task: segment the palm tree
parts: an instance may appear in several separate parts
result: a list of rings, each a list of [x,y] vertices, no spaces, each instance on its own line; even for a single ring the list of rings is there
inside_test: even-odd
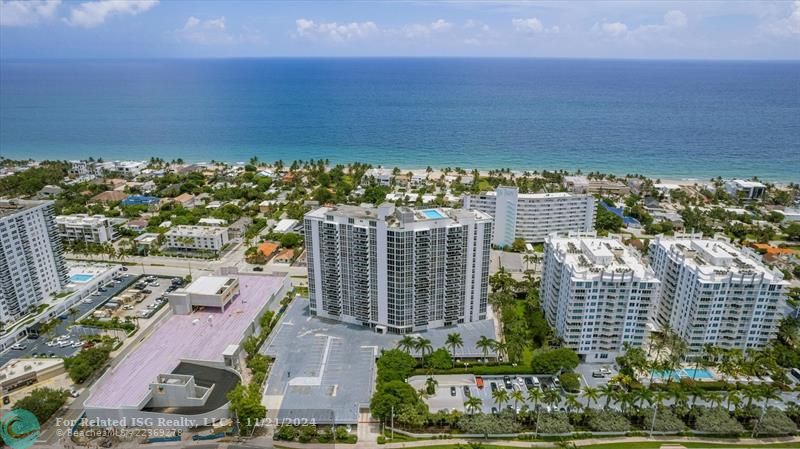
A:
[[[721,393],[717,391],[709,391],[705,393],[705,400],[712,404],[712,408],[716,408],[720,407],[720,406],[723,401],[723,397]]]
[[[492,392],[492,397],[495,403],[497,403],[502,409],[503,404],[507,403],[510,399],[507,391],[503,388],[499,388]]]
[[[532,402],[534,406],[534,409],[539,409],[538,405],[542,400],[543,396],[542,391],[537,388],[532,389],[528,390],[528,398],[527,396],[528,401]]]
[[[510,401],[511,399],[514,403],[514,407],[516,411],[518,408],[519,403],[524,403],[525,399],[523,394],[521,390],[514,390],[510,395]]]
[[[729,390],[726,395],[726,408],[729,412],[731,405],[738,406],[741,402],[741,393],[737,390]]]
[[[481,336],[476,343],[476,346],[482,353],[484,361],[484,365],[486,363],[489,351],[489,350],[493,348],[495,344],[495,340],[487,338],[486,336]]]
[[[493,347],[497,355],[498,361],[504,359],[506,354],[507,354],[508,348],[508,344],[504,341],[495,341]]]
[[[430,395],[434,394],[436,389],[438,385],[438,381],[432,376],[428,376],[426,380],[426,393]]]
[[[598,388],[601,396],[605,397],[606,401],[604,407],[606,409],[608,408],[612,399],[615,399],[616,394],[615,385],[607,383]]]
[[[475,396],[470,396],[464,404],[467,411],[471,414],[475,413],[475,412],[480,410],[482,406],[482,401],[479,397]]]
[[[593,402],[596,404],[599,398],[600,392],[599,388],[589,386],[587,385],[583,390],[582,396],[587,399],[587,406],[590,408]]]
[[[565,403],[570,411],[575,413],[579,413],[583,407],[583,404],[580,403],[576,394],[568,394],[565,399]]]
[[[752,405],[753,401],[759,399],[761,396],[761,391],[757,387],[752,385],[749,385],[744,387],[742,391],[742,395],[747,401],[746,405],[748,408]]]
[[[447,335],[446,341],[445,345],[450,347],[451,351],[451,355],[453,360],[453,366],[455,366],[455,360],[456,356],[455,352],[457,348],[463,347],[463,340],[460,334],[456,332]]]
[[[559,390],[551,389],[544,393],[544,402],[549,405],[553,406],[555,408],[560,401],[561,397]]]
[[[408,353],[416,347],[416,339],[410,335],[406,335],[395,344],[400,349]]]
[[[424,365],[426,355],[432,353],[433,347],[431,341],[423,337],[418,337],[415,341],[414,347],[419,353]]]

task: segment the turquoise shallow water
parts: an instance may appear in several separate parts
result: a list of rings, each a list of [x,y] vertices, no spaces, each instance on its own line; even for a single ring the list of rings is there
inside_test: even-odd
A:
[[[161,157],[168,159],[245,161],[256,154],[261,160],[325,158],[338,162],[361,161],[402,167],[449,166],[488,168],[595,170],[620,174],[638,173],[669,178],[708,178],[712,176],[756,176],[772,180],[800,182],[800,62],[718,62],[495,59],[244,59],[240,60],[0,61],[0,156],[66,159],[93,156],[107,159]]]

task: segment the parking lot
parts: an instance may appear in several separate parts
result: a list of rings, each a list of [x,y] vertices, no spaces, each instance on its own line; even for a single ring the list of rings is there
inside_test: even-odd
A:
[[[617,374],[616,368],[611,364],[593,364],[581,363],[574,371],[582,378],[582,382],[587,385],[596,388],[601,386],[607,384],[610,379]]]
[[[529,399],[530,391],[535,389],[543,392],[552,389],[560,391],[562,398],[557,407],[563,407],[563,393],[554,376],[532,375],[502,376],[476,376],[464,374],[460,375],[433,376],[438,382],[435,394],[425,399],[432,412],[443,410],[451,411],[456,410],[464,412],[465,408],[464,404],[470,396],[478,397],[482,401],[481,411],[485,413],[496,413],[505,408],[533,408],[534,404]],[[416,390],[425,390],[426,376],[415,376],[408,381]],[[503,389],[508,393],[509,401],[502,404],[496,403],[491,391]],[[515,402],[511,396],[516,391],[521,392],[523,401]],[[479,380],[483,382],[483,388],[478,387]],[[546,406],[539,401],[542,408]]]
[[[121,307],[114,309],[107,309],[109,318],[117,317],[122,320],[127,318],[142,319],[148,319],[167,302],[165,295],[168,289],[171,285],[171,278],[163,278],[151,276],[141,278],[134,284],[130,288],[123,291],[113,299]],[[142,289],[135,289],[136,286],[142,287]]]
[[[81,335],[85,335],[89,331],[84,328],[71,328],[75,323],[75,321],[88,314],[97,307],[103,304],[137,280],[135,275],[126,274],[119,277],[119,283],[113,283],[103,292],[90,296],[91,302],[80,301],[73,307],[77,312],[73,314],[62,315],[48,338],[44,336],[22,340],[18,343],[25,349],[10,349],[0,355],[0,367],[12,359],[30,357],[43,354],[55,357],[70,357],[80,350],[70,345],[62,347],[58,345],[49,346],[45,343],[59,336],[68,336],[64,341],[78,341]]]

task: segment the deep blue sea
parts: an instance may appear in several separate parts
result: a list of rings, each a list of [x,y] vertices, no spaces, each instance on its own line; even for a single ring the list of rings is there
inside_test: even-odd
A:
[[[741,176],[783,181],[800,181],[800,62],[719,62],[507,59],[271,59],[93,61],[0,61],[0,155],[9,158],[68,159],[92,156],[109,159],[162,157],[166,159],[246,161],[254,154],[264,161],[326,158],[336,162],[362,161],[399,167],[440,167],[593,170],[620,174],[639,173],[672,179]]]

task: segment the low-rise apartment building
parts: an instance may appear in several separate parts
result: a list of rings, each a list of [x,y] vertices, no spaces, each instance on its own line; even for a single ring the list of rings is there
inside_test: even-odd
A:
[[[541,301],[547,320],[561,338],[587,362],[611,361],[623,351],[623,345],[641,346],[646,339],[648,321],[656,302],[660,283],[652,269],[645,265],[634,250],[627,247],[617,238],[598,238],[595,233],[570,233],[566,234],[553,234],[546,239],[541,289]]]
[[[88,244],[101,244],[108,243],[114,240],[115,236],[115,232],[111,222],[107,217],[100,215],[74,214],[76,215],[57,216],[55,220],[62,241],[73,243],[82,242]]]
[[[226,227],[212,226],[194,226],[180,225],[172,228],[164,234],[165,238],[165,247],[169,249],[179,251],[202,252],[208,252],[219,253],[228,242],[228,231]]]
[[[723,239],[703,239],[701,234],[685,234],[672,237],[660,236],[650,243],[649,255],[653,269],[663,283],[656,318],[661,325],[668,325],[686,341],[692,354],[701,354],[705,344],[727,349],[740,349],[744,351],[763,348],[776,336],[785,301],[787,283],[780,272],[764,266],[751,250],[738,248]]]
[[[591,195],[573,194],[563,192],[551,193],[529,193],[521,194],[516,187],[498,187],[495,191],[478,194],[466,194],[463,199],[465,209],[475,209],[490,215],[495,219],[492,244],[501,247],[511,245],[517,237],[529,242],[543,242],[548,235],[555,232],[589,232],[594,228],[595,212],[595,200]]]

